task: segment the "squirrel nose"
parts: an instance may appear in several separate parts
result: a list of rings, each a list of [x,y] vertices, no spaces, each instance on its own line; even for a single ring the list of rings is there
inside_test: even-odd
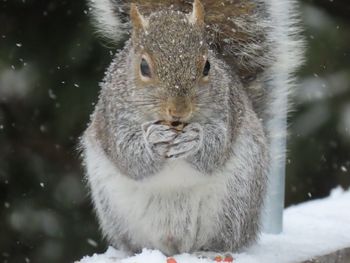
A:
[[[187,117],[184,115],[188,115],[183,112],[179,111],[178,111],[175,109],[168,109],[167,112],[168,116],[172,119],[175,120],[179,120],[184,117]]]
[[[182,105],[183,106],[173,107],[168,107],[166,111],[166,114],[170,120],[177,121],[181,120],[185,120],[189,118],[191,114],[191,111],[190,106],[186,106]]]
[[[190,102],[189,98],[183,97],[172,97],[167,100],[166,108],[165,109],[165,113],[169,119],[174,121],[185,120],[189,118],[192,112],[191,102]]]

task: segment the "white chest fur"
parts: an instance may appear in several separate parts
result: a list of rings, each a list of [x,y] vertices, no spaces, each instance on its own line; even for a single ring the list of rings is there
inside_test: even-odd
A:
[[[91,187],[92,195],[104,231],[117,232],[112,229],[114,225],[122,225],[128,236],[142,247],[159,247],[166,251],[172,249],[166,247],[168,243],[174,243],[181,238],[181,251],[189,251],[194,243],[203,244],[208,240],[217,229],[216,222],[220,221],[215,219],[219,213],[219,204],[224,194],[224,184],[221,176],[210,176],[204,175],[192,168],[190,164],[180,160],[170,162],[157,174],[141,181],[135,181],[120,173],[113,163],[112,164],[97,145],[86,142],[85,161],[87,166],[88,178]],[[114,223],[103,220],[104,216],[119,221]],[[105,215],[100,213],[109,213]]]

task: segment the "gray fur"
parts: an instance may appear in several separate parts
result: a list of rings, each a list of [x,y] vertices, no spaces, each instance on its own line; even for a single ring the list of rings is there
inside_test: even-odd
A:
[[[265,60],[265,54],[254,62],[260,67],[254,74],[255,82],[248,83],[242,78],[241,71],[215,50],[211,50],[204,28],[188,22],[187,14],[169,10],[160,10],[147,16],[148,28],[133,33],[133,37],[116,57],[110,66],[101,87],[101,93],[89,126],[83,137],[84,157],[91,194],[103,234],[113,246],[133,252],[139,252],[143,247],[159,249],[167,255],[204,250],[219,251],[237,251],[253,243],[259,232],[260,215],[265,194],[271,154],[269,147],[272,139],[268,125],[271,120],[267,99],[272,96],[269,92],[267,73],[272,72],[273,60]],[[179,133],[170,127],[157,121],[170,120],[163,109],[171,98],[181,98],[190,105],[191,113],[185,121],[189,124]],[[140,83],[138,76],[139,58],[144,51],[152,54],[157,81]],[[209,58],[211,68],[208,82],[202,80],[202,70],[197,60],[203,56]],[[263,7],[260,16],[265,16],[262,23],[269,21],[268,8]],[[268,41],[269,45],[275,40],[271,37]],[[236,49],[235,44],[231,43],[232,49]],[[260,48],[265,49],[265,41]],[[252,57],[260,55],[253,52]],[[244,20],[240,26],[244,29]]]

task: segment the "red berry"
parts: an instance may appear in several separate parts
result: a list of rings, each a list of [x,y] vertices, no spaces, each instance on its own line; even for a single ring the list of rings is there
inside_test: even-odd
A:
[[[223,261],[226,262],[233,262],[234,259],[230,256],[226,256]]]
[[[217,256],[213,259],[217,262],[222,262],[222,257],[221,256]]]
[[[167,258],[167,263],[177,263],[177,261],[173,258]]]

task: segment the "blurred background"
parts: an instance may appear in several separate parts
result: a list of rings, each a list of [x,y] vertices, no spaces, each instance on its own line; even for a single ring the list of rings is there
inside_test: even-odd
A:
[[[76,148],[79,138],[86,126],[97,98],[99,84],[114,52],[103,45],[94,34],[89,19],[85,0],[70,1],[66,0],[0,0],[0,262],[47,262],[54,263],[72,262],[85,255],[105,251],[106,245],[101,238],[84,182],[82,169]],[[329,195],[329,190],[339,185],[348,189],[350,182],[350,2],[346,0],[301,0],[302,17],[305,38],[307,42],[306,63],[298,73],[301,84],[296,91],[294,101],[295,109],[290,116],[287,169],[286,196],[286,206]]]

